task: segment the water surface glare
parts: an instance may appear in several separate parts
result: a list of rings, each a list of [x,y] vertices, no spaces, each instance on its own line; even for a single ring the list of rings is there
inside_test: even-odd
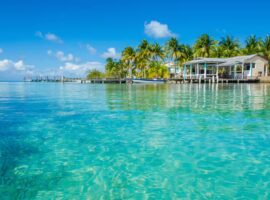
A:
[[[270,199],[270,85],[262,84],[222,84],[140,85],[108,85],[36,83],[0,83],[0,200],[28,199],[176,199]]]

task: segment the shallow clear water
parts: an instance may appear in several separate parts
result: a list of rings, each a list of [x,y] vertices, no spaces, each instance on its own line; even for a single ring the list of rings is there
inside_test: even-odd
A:
[[[32,83],[0,83],[0,190],[1,200],[10,199],[177,199],[270,199],[270,85],[256,84],[188,85],[106,85]]]

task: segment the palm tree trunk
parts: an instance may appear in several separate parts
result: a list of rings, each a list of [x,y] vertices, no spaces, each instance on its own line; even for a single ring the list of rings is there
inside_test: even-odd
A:
[[[145,68],[143,68],[143,78],[145,78]]]

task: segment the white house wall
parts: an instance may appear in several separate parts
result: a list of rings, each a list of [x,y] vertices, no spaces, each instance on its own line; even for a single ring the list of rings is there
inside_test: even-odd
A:
[[[247,61],[246,62],[246,63],[250,62],[251,63],[255,63],[255,68],[252,68],[252,76],[259,76],[259,72],[262,72],[262,76],[267,76],[266,72],[265,71],[265,66],[268,65],[268,61],[259,56],[255,56],[255,57]]]

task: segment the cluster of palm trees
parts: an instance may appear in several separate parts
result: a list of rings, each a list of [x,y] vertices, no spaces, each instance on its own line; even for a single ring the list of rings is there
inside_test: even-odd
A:
[[[267,36],[263,39],[253,36],[247,38],[244,45],[241,45],[238,40],[230,36],[224,37],[219,42],[207,34],[203,34],[198,38],[193,46],[182,44],[175,38],[169,39],[163,47],[157,43],[152,44],[143,39],[137,48],[130,47],[126,47],[122,52],[121,58],[117,60],[112,58],[107,58],[106,69],[106,77],[124,78],[127,77],[154,78],[166,78],[169,76],[168,67],[173,67],[175,70],[180,67],[186,62],[194,58],[203,57],[214,57],[223,58],[243,55],[258,54],[270,60],[270,36]],[[170,62],[171,66],[165,65]]]

